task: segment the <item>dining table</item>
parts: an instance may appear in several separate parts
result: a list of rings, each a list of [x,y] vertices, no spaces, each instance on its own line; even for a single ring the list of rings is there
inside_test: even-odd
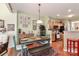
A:
[[[21,39],[20,43],[22,46],[23,48],[23,45],[26,45],[27,47],[27,52],[29,50],[28,45],[29,45],[36,42],[39,43],[37,42],[43,43],[40,45],[42,46],[37,49],[36,48],[36,52],[38,50],[42,50],[43,48],[43,50],[50,47],[50,38],[46,36],[35,36],[37,37],[33,36],[32,37],[28,37],[28,38]],[[33,50],[35,50],[34,48]],[[44,45],[44,43],[45,43],[45,44]],[[42,48],[41,49],[41,47],[42,47]],[[23,50],[24,49],[22,49],[22,50]],[[31,50],[32,50],[32,49],[31,48]]]
[[[30,43],[42,41],[46,41],[50,42],[50,38],[46,36],[38,36],[36,37],[30,37],[21,39],[20,42],[21,44],[25,44],[28,45]]]

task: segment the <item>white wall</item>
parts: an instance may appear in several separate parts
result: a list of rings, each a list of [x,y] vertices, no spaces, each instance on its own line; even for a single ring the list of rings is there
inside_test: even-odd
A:
[[[18,28],[19,28],[23,29],[21,30],[27,33],[31,32],[32,30],[36,36],[37,33],[38,35],[38,30],[33,30],[32,21],[32,20],[38,20],[38,16],[34,16],[26,13],[20,12],[18,12],[18,17],[21,16],[26,16],[32,18],[30,19],[31,21],[28,25],[30,25],[26,28],[23,28],[19,23]],[[43,25],[45,25],[46,29],[46,34],[50,34],[48,28],[48,23],[49,17],[45,16],[44,16],[42,17],[41,18],[42,22],[43,20]],[[18,19],[19,21],[19,18]],[[38,26],[38,25],[37,24],[37,26]]]
[[[30,33],[28,32],[32,31],[32,25],[31,27],[32,23],[32,19],[34,19],[30,16],[24,13],[18,12],[18,28],[27,33]],[[23,20],[26,16],[26,18],[29,17],[30,17],[29,21],[31,22],[28,24],[28,27],[23,27],[23,26],[20,21]],[[23,21],[22,23],[24,23]],[[22,19],[21,18],[22,16]],[[26,22],[27,24],[27,21]]]
[[[5,27],[7,30],[7,24],[15,24],[15,31],[7,31],[7,34],[10,35],[16,35],[17,33],[17,13],[13,13],[9,12],[8,8],[7,8],[6,4],[0,4],[0,19],[3,20],[4,20]],[[13,47],[13,45],[14,45],[12,40],[10,38],[11,42],[10,40],[11,45],[10,43],[9,47]],[[17,35],[16,38],[17,40]]]
[[[16,25],[17,19],[17,13],[13,13],[9,12],[8,8],[7,8],[6,4],[0,4],[0,19],[4,20],[5,24],[4,22],[6,28],[7,28],[7,24],[15,24],[15,29],[14,33],[16,33],[17,29],[16,31],[17,26],[16,28],[17,23]]]
[[[50,34],[50,30],[47,29],[49,29],[48,20],[49,22],[49,17],[48,16],[44,16],[43,18],[42,16],[42,20],[46,28],[46,34],[49,35]]]

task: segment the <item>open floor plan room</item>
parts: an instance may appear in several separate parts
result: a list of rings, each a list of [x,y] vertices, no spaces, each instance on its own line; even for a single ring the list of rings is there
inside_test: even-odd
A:
[[[79,3],[0,3],[0,56],[79,56],[79,6],[78,8],[79,4]]]

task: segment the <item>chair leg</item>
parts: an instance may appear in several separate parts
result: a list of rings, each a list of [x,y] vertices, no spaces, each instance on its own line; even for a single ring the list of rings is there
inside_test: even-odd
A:
[[[21,56],[29,56],[30,54],[27,49],[23,49],[21,52]]]
[[[31,55],[27,49],[27,52],[28,56],[32,56]]]
[[[21,50],[21,56],[23,56],[23,45],[21,45],[22,49]]]
[[[23,50],[21,48],[21,56],[23,56]]]
[[[27,54],[27,49],[24,49],[24,56],[28,56],[27,55],[26,52]]]

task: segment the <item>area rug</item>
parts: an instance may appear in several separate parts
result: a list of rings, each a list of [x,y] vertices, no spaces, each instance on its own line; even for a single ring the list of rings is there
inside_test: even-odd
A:
[[[25,53],[25,51],[21,52],[19,52],[17,56],[54,56],[58,56],[58,52],[54,49],[50,47],[51,48],[49,48],[36,52],[29,51]],[[23,53],[23,55],[20,54]],[[29,54],[30,55],[28,55],[28,54]]]
[[[33,53],[29,51],[31,56],[57,56],[58,55],[57,51],[52,48],[47,48],[49,49],[44,49],[44,50]]]

